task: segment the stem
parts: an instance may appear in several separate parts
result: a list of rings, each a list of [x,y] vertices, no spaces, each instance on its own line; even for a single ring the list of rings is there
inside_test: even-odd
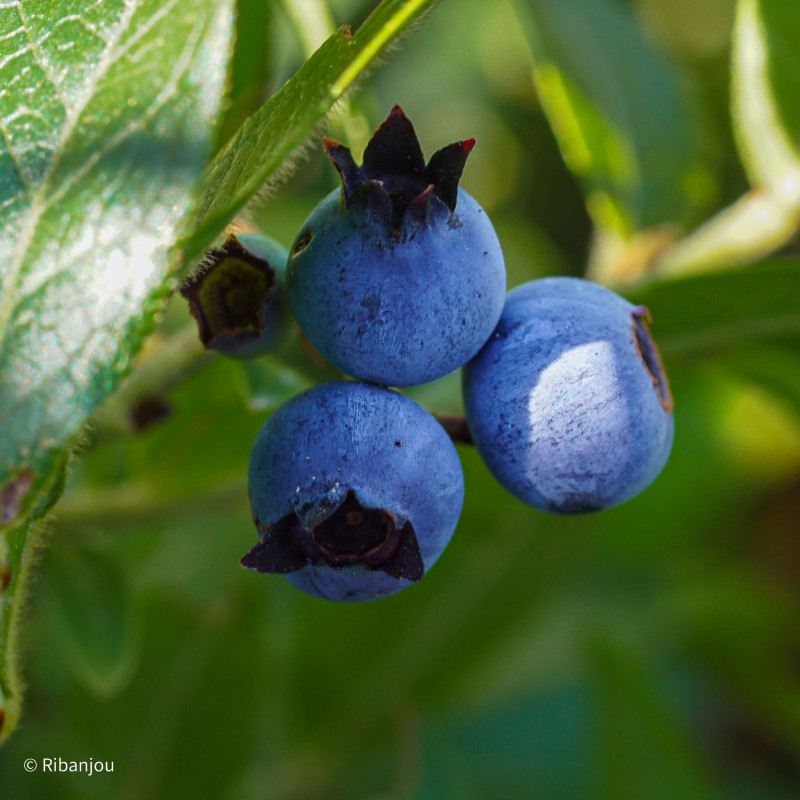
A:
[[[16,726],[21,712],[22,684],[19,675],[18,635],[20,619],[25,598],[33,555],[41,539],[41,530],[34,522],[0,536],[0,745],[8,738]]]
[[[733,205],[722,211],[698,229],[665,251],[652,268],[652,274],[675,276],[684,274],[710,271],[751,262],[768,255],[787,243],[800,229],[800,203],[790,203],[768,190],[753,190]]]
[[[445,414],[434,414],[435,417],[445,430],[454,443],[470,445],[475,445],[469,430],[466,418],[462,416]]]
[[[148,344],[138,365],[117,391],[107,398],[96,416],[95,439],[105,434],[129,434],[135,432],[131,412],[132,408],[144,398],[162,396],[178,386],[201,369],[213,362],[216,356],[213,352],[205,350],[200,343],[196,327],[189,324],[171,336],[154,336]]]
[[[176,496],[164,487],[140,482],[123,484],[113,488],[95,489],[85,488],[68,492],[58,507],[57,518],[60,527],[81,526],[94,522],[121,522],[128,523],[162,516],[188,506],[194,509],[205,506],[216,507],[241,500],[247,496],[242,479],[236,478],[222,485],[203,490],[202,495],[184,494]]]

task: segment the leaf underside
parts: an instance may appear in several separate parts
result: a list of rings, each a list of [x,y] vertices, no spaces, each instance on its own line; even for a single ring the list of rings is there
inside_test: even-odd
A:
[[[75,15],[75,3],[63,1],[6,7],[0,17],[0,184],[2,237],[0,250],[0,488],[28,469],[35,476],[29,492],[4,519],[10,523],[31,511],[35,497],[50,480],[90,412],[127,371],[166,293],[177,229],[194,204],[195,186],[208,157],[225,76],[231,18],[229,3],[208,4],[200,0],[107,2]]]

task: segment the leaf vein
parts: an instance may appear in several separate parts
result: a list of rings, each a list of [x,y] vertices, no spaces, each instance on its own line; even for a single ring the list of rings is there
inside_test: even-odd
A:
[[[0,347],[6,336],[9,323],[17,305],[15,297],[15,292],[20,280],[28,250],[33,242],[38,223],[47,206],[44,200],[49,186],[50,178],[58,165],[63,147],[73,133],[82,112],[91,100],[98,85],[114,61],[114,49],[128,27],[138,7],[140,0],[126,0],[124,10],[119,19],[91,78],[73,109],[67,109],[67,114],[54,156],[33,198],[26,214],[17,246],[15,256],[8,265],[7,280],[0,302]]]

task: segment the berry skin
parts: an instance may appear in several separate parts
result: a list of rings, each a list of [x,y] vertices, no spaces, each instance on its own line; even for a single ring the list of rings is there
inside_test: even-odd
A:
[[[237,359],[254,358],[275,350],[285,341],[292,329],[292,320],[284,289],[287,252],[281,245],[269,237],[257,234],[231,234],[221,247],[210,250],[206,257],[207,264],[186,282],[180,291],[189,301],[190,311],[197,321],[201,340],[207,349],[214,349]]]
[[[634,497],[656,478],[669,456],[673,435],[672,399],[658,352],[646,326],[647,308],[634,306],[606,288],[577,278],[550,278],[533,281],[511,291],[495,333],[464,370],[464,399],[471,435],[483,459],[498,481],[521,500],[542,510],[566,515],[608,508]]]
[[[342,381],[319,385],[291,399],[271,415],[258,434],[250,455],[248,486],[253,515],[261,540],[241,559],[242,566],[262,572],[284,574],[295,586],[316,597],[340,601],[361,601],[389,595],[419,581],[442,553],[456,527],[464,497],[463,474],[456,450],[442,427],[429,413],[408,398],[392,390],[354,382]]]
[[[348,148],[326,138],[323,146],[342,177],[342,187],[323,199],[303,225],[291,251],[287,269],[288,298],[300,328],[319,352],[337,368],[359,379],[385,385],[408,386],[432,381],[458,368],[481,348],[499,319],[505,295],[505,268],[500,244],[485,211],[457,185],[474,140],[459,142],[440,149],[426,166],[414,129],[397,105],[366,147],[362,167],[355,164]]]

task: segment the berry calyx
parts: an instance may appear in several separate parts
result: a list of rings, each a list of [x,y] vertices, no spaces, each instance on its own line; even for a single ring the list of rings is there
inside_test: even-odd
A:
[[[303,568],[309,563],[317,565],[324,564],[336,570],[360,564],[372,571],[379,570],[395,578],[419,582],[425,571],[414,529],[409,520],[398,526],[395,514],[383,509],[365,507],[358,500],[354,491],[350,489],[340,506],[307,530],[295,512],[290,513],[266,529],[255,521],[263,537],[240,561],[242,566],[264,573],[286,574]]]
[[[189,302],[190,312],[197,322],[201,341],[206,348],[221,351],[236,358],[252,358],[273,350],[282,343],[290,331],[291,321],[281,287],[284,278],[287,253],[278,243],[265,236],[253,234],[230,235],[222,245],[207,252],[202,268],[187,280],[180,291]]]
[[[458,198],[458,186],[468,157],[475,143],[474,138],[453,143],[437,151],[426,165],[418,139],[412,125],[399,105],[395,105],[387,118],[376,131],[364,152],[362,166],[356,165],[349,148],[329,138],[323,138],[323,148],[340,174],[344,199],[347,205],[366,204],[374,213],[388,222],[394,232],[399,233],[406,214],[411,222],[423,220],[428,214],[445,211],[455,212]]]

